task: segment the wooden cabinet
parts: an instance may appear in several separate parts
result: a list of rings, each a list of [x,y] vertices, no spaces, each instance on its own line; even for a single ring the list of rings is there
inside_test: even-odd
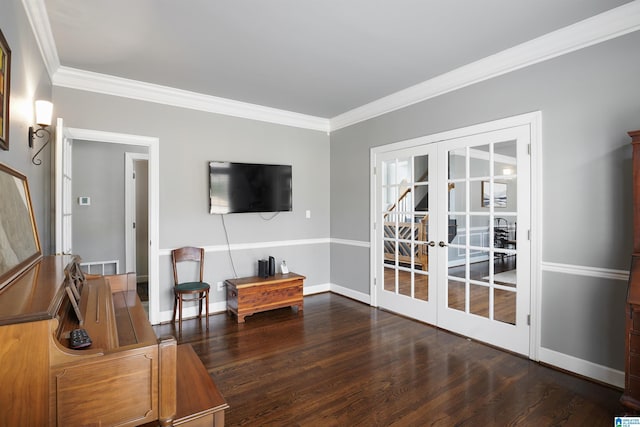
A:
[[[290,306],[296,306],[299,312],[303,310],[303,282],[306,277],[293,273],[279,274],[265,278],[253,277],[226,280],[225,284],[227,288],[227,311],[237,316],[238,323],[244,322],[244,317],[258,312]]]
[[[625,344],[625,389],[621,400],[622,404],[634,410],[640,410],[640,130],[628,133],[632,137],[633,157],[633,223],[633,250],[625,313],[626,317]]]

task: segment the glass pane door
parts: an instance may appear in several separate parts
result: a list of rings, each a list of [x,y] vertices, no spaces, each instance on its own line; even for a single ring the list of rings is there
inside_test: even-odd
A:
[[[438,293],[440,303],[438,312],[439,326],[528,355],[529,334],[527,322],[529,294],[529,242],[526,235],[529,228],[528,175],[528,132],[524,129],[514,128],[476,136],[448,141],[442,144],[439,158],[446,168],[441,186],[447,188],[442,193],[439,212],[442,230],[446,229],[446,241],[438,242],[444,250],[441,269],[443,278]]]
[[[379,277],[382,282],[378,286],[378,304],[382,307],[431,323],[435,323],[435,286],[430,273],[431,257],[430,250],[435,244],[428,237],[434,233],[430,209],[435,200],[432,182],[435,177],[434,172],[435,155],[429,152],[432,148],[422,148],[397,151],[380,156],[377,163],[377,196],[376,200],[377,212],[377,234],[379,253]]]

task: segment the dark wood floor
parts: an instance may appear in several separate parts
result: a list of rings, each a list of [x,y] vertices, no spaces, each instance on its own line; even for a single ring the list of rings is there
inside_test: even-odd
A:
[[[155,326],[158,335],[175,334],[180,343],[191,343],[230,405],[226,415],[227,425],[266,426],[464,426],[521,425],[530,426],[612,426],[614,416],[625,413],[618,401],[621,391],[587,381],[540,365],[531,361],[334,294],[325,293],[306,297],[304,313],[299,315],[289,308],[256,314],[246,318],[246,324],[238,324],[224,313],[209,317],[209,331],[196,319],[184,321],[182,335],[178,336],[174,325]]]

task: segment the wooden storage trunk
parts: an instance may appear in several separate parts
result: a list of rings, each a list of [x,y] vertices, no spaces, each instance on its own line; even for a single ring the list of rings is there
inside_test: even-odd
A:
[[[293,273],[279,274],[265,278],[253,277],[226,280],[225,284],[227,288],[227,311],[236,315],[238,323],[244,322],[244,318],[257,312],[290,306],[296,306],[299,312],[303,310],[303,282],[306,277]]]

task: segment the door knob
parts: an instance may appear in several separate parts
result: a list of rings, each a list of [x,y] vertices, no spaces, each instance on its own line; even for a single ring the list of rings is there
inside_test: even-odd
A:
[[[441,241],[437,244],[441,247],[444,247],[449,246],[443,241]]]
[[[431,247],[434,247],[436,245],[435,241],[431,241],[429,243],[428,241],[428,245]]]

